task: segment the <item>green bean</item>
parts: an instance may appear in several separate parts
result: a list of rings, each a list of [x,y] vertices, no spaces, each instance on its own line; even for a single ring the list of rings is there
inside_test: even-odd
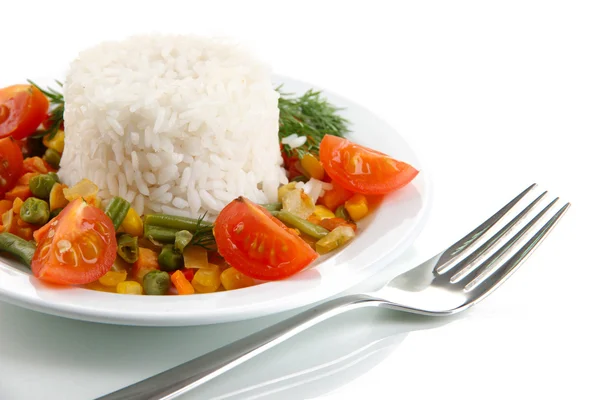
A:
[[[175,242],[176,233],[180,230],[144,224],[144,237],[149,240],[158,242],[163,243],[169,243],[171,244]]]
[[[54,168],[58,168],[60,163],[61,157],[60,152],[59,154],[56,150],[49,148],[48,148],[44,154],[43,159]]]
[[[16,256],[29,266],[31,266],[32,257],[36,249],[35,244],[10,233],[4,232],[0,234],[0,251],[7,252]]]
[[[167,272],[156,270],[152,270],[145,275],[143,279],[143,285],[144,291],[146,295],[165,295],[168,291],[170,287],[170,276]]]
[[[158,262],[160,266],[162,271],[174,271],[180,269],[183,265],[183,258],[182,254],[175,250],[172,245],[164,245],[158,257]]]
[[[150,214],[145,217],[145,224],[152,225],[157,227],[161,227],[174,229],[178,231],[183,230],[187,230],[191,232],[195,232],[198,226],[211,226],[212,224],[204,221],[192,218],[184,217],[174,216],[163,214]]]
[[[47,174],[43,174],[32,177],[29,182],[29,188],[34,196],[46,200],[49,198],[50,192],[54,184],[58,183],[58,179],[55,179],[53,175]]]
[[[42,225],[46,223],[49,219],[50,212],[48,203],[42,200],[32,197],[30,197],[22,204],[20,212],[20,216],[23,221],[36,225]]]
[[[50,220],[56,217],[64,208],[58,208],[51,211],[50,210],[49,220]]]
[[[314,238],[319,239],[327,235],[329,232],[328,230],[318,225],[314,224],[295,215],[289,212],[285,211],[280,211],[276,212],[271,212],[274,216],[287,225],[297,229],[303,233]]]
[[[280,211],[282,208],[282,204],[280,203],[270,203],[268,204],[263,204],[262,207],[263,207],[268,211]]]
[[[335,216],[339,218],[341,218],[347,221],[351,221],[351,218],[348,213],[344,206],[345,205],[340,205],[335,211]]]
[[[129,263],[133,263],[137,261],[138,257],[138,238],[125,233],[126,234],[119,234],[117,241],[117,252],[121,258],[125,261]]]
[[[193,237],[192,233],[186,230],[181,230],[183,231],[178,231],[175,235],[174,247],[178,252],[183,253],[183,252],[185,248],[191,241]]]
[[[118,229],[124,220],[130,208],[130,203],[126,200],[120,197],[116,196],[110,201],[105,210],[106,215],[112,220],[115,229]]]

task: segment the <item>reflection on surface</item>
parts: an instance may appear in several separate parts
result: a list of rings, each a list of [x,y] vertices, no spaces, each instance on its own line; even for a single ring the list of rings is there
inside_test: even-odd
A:
[[[411,331],[431,328],[450,320],[433,319],[402,314],[387,310],[361,309],[325,322],[269,351],[251,361],[236,368],[235,374],[221,376],[208,384],[200,391],[192,392],[182,399],[208,398],[214,400],[265,399],[271,400],[280,399],[292,400],[312,398],[332,391],[352,381],[372,369],[396,350]]]
[[[3,398],[22,398],[25,381],[29,398],[46,398],[49,390],[62,400],[98,397],[158,373],[248,335],[308,308],[247,321],[217,325],[177,328],[154,328],[105,325],[72,320],[46,315],[0,303],[0,377],[9,370],[28,371],[27,376],[17,381],[0,381]],[[427,318],[384,309],[367,308],[346,313],[321,323],[181,397],[183,399],[306,399],[335,390],[362,375],[379,364],[399,347],[410,332],[432,328],[451,322],[456,318]],[[352,293],[372,291],[408,267],[402,263],[396,262],[371,279],[348,291]],[[409,251],[401,257],[414,266],[416,255]],[[77,388],[74,393],[64,389],[73,385]]]

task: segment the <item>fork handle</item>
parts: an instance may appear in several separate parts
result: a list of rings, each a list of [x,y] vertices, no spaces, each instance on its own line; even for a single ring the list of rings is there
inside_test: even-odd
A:
[[[378,306],[386,302],[366,295],[350,295],[328,301],[223,347],[129,386],[101,397],[96,400],[163,400],[172,399],[192,389],[197,387],[312,326],[333,316],[350,310],[367,306]]]

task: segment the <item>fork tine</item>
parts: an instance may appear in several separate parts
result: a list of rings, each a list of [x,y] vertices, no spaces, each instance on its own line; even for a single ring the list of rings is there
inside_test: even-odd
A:
[[[527,243],[520,248],[514,255],[499,268],[483,279],[479,279],[483,273],[470,282],[465,287],[465,291],[469,291],[478,286],[481,286],[480,293],[485,294],[490,292],[505,281],[526,259],[529,254],[535,249],[548,234],[568,209],[571,203],[567,203],[558,211],[529,239]],[[539,216],[544,213],[550,205],[537,215]],[[533,220],[527,225],[533,225]],[[527,230],[527,226],[521,230]]]
[[[450,279],[451,283],[457,282],[467,276],[470,272],[468,267],[472,265],[488,253],[499,240],[508,235],[515,225],[523,219],[539,202],[548,192],[546,190],[534,200],[516,216],[491,237],[491,238],[462,260],[455,265],[448,269],[448,271],[457,271]],[[446,273],[443,270],[442,273]]]
[[[521,238],[532,228],[534,224],[538,222],[551,208],[558,200],[558,198],[556,198],[551,202],[541,211],[536,215],[523,227],[503,245],[484,261],[473,270],[461,278],[461,280],[465,280],[468,286],[474,282],[479,280],[481,275],[485,273],[489,268],[497,263],[499,259],[511,249],[517,241]]]
[[[534,183],[522,192],[479,226],[447,249],[440,257],[437,263],[436,272],[440,273],[446,269],[447,265],[466,250],[472,246],[497,222],[505,215],[528,193],[538,184]]]

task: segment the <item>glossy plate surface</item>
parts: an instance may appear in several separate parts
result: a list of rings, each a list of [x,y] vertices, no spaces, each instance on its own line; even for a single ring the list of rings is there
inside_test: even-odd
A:
[[[341,113],[352,123],[350,139],[412,164],[421,171],[412,183],[396,193],[386,196],[376,212],[360,222],[358,235],[348,246],[328,257],[321,257],[309,268],[284,281],[271,282],[236,291],[186,296],[129,296],[94,291],[80,288],[49,286],[32,277],[28,270],[16,261],[0,256],[0,299],[27,308],[50,314],[83,320],[126,325],[169,326],[198,325],[241,320],[275,313],[310,304],[334,295],[359,283],[379,270],[409,247],[424,225],[431,201],[431,189],[427,172],[405,140],[391,126],[363,107],[324,90],[324,94],[331,102],[344,109]],[[315,86],[280,76],[274,78],[275,84],[283,83],[285,93],[302,93]]]

